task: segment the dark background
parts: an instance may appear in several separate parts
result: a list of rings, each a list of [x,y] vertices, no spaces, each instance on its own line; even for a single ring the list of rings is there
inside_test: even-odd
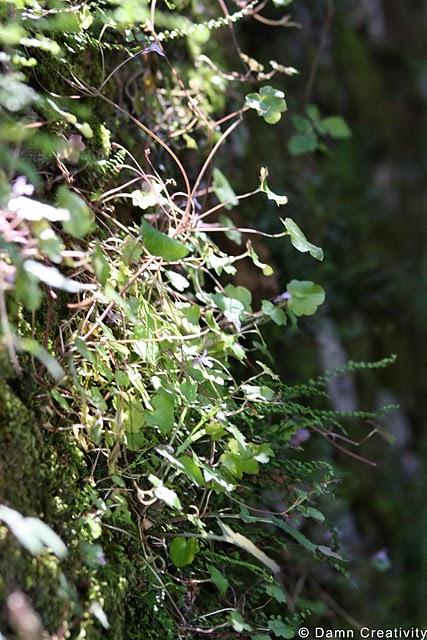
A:
[[[360,623],[386,627],[397,625],[413,626],[427,623],[427,542],[425,400],[427,353],[426,328],[427,314],[426,278],[427,122],[427,2],[402,0],[300,1],[290,4],[289,12],[301,28],[269,28],[252,20],[243,25],[238,35],[243,51],[265,65],[271,59],[299,69],[300,76],[276,78],[270,83],[286,92],[290,113],[303,113],[306,104],[316,104],[324,116],[339,114],[346,118],[354,134],[349,140],[332,143],[327,153],[306,154],[292,159],[286,147],[293,130],[289,113],[277,127],[259,126],[252,119],[234,149],[236,161],[230,173],[242,190],[257,179],[256,174],[248,176],[247,167],[263,166],[268,158],[273,189],[290,197],[285,213],[299,222],[311,240],[325,249],[325,261],[320,265],[277,242],[269,247],[276,266],[276,284],[282,291],[291,277],[314,280],[327,290],[327,300],[319,319],[302,323],[296,333],[279,332],[273,337],[274,351],[286,381],[299,381],[324,369],[342,365],[345,359],[373,361],[395,353],[398,361],[388,368],[349,377],[330,389],[335,407],[365,409],[391,404],[400,405],[381,421],[394,440],[392,444],[376,434],[355,451],[378,464],[375,468],[332,450],[329,454],[344,473],[340,497],[333,510],[341,540],[351,559],[352,582],[344,578],[333,587],[336,608]],[[258,202],[245,207],[245,215],[266,231],[277,231],[277,213]],[[359,423],[350,435],[360,442],[373,426]],[[283,15],[283,10],[264,14],[273,19]]]

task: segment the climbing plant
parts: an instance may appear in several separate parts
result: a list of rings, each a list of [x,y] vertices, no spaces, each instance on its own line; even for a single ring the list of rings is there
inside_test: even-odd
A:
[[[252,117],[260,116],[260,126],[271,127],[287,116],[287,86],[296,71],[285,59],[265,66],[241,52],[234,32],[240,21],[258,18],[266,3],[236,2],[229,11],[224,3],[107,1],[75,3],[57,0],[1,2],[0,157],[0,306],[3,370],[1,380],[2,475],[0,508],[2,559],[3,632],[25,637],[24,620],[53,637],[131,638],[249,637],[255,640],[293,636],[301,620],[320,610],[316,595],[295,585],[300,566],[322,564],[345,574],[345,562],[323,506],[338,480],[330,462],[304,457],[301,445],[312,433],[331,441],[349,416],[323,408],[325,378],[291,389],[278,378],[264,338],[271,323],[289,332],[325,302],[322,285],[293,277],[276,297],[260,299],[234,279],[242,263],[250,262],[265,279],[273,276],[273,268],[260,257],[256,242],[263,233],[241,225],[233,214],[250,196],[261,208],[274,207],[278,218],[272,239],[290,244],[308,260],[323,261],[323,252],[291,217],[279,217],[289,198],[270,189],[275,174],[259,163],[259,182],[236,194],[226,168],[227,148],[238,140],[239,127],[250,135]],[[322,118],[314,108],[292,118],[297,132],[290,141],[291,154],[350,135],[347,124],[337,116]],[[222,45],[231,36],[235,44],[234,61]],[[229,254],[220,242],[224,235],[237,249]],[[16,465],[29,467],[23,481]],[[360,412],[359,419],[374,419],[370,412]],[[291,3],[272,0],[277,9]]]

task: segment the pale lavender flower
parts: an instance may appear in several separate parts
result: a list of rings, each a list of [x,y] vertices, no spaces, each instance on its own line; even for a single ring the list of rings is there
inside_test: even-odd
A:
[[[12,192],[15,197],[22,196],[30,196],[34,193],[34,189],[35,189],[33,185],[27,182],[26,176],[18,176],[12,185]]]
[[[165,54],[161,45],[155,42],[153,42],[148,46],[144,49],[142,53],[146,54],[149,53],[156,53],[161,56],[165,57]]]
[[[309,431],[306,429],[302,428],[297,431],[292,437],[289,442],[290,445],[294,447],[298,447],[309,439],[311,435]]]
[[[387,549],[382,549],[374,553],[371,557],[371,562],[374,567],[380,571],[387,571],[391,566],[391,562],[388,551]]]
[[[286,291],[285,291],[275,298],[274,302],[279,303],[290,299],[291,297],[290,293]]]

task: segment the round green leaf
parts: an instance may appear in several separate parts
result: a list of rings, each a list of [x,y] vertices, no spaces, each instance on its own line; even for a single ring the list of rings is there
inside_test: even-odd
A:
[[[291,297],[290,298],[288,304],[288,309],[297,316],[309,316],[314,314],[319,306],[325,301],[325,293],[322,287],[310,281],[305,281],[293,280],[287,285],[287,290]]]
[[[251,93],[246,96],[245,103],[247,107],[257,110],[258,115],[262,116],[268,124],[276,124],[281,118],[281,114],[287,110],[287,106],[283,92],[270,86],[265,86],[260,89],[259,93]]]
[[[193,538],[186,538],[179,536],[172,540],[169,550],[169,555],[173,563],[177,568],[181,568],[192,563],[200,548],[197,540]]]

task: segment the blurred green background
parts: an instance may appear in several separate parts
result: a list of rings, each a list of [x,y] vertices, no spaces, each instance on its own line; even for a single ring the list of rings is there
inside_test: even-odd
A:
[[[243,134],[235,149],[234,180],[243,189],[256,175],[248,177],[246,166],[254,169],[267,161],[274,170],[273,188],[290,196],[286,213],[302,225],[310,239],[325,248],[325,260],[321,266],[287,251],[279,242],[270,247],[276,268],[278,290],[291,276],[318,281],[327,291],[327,303],[319,319],[302,324],[296,333],[273,336],[274,352],[286,380],[294,382],[326,368],[340,367],[346,359],[371,361],[396,353],[396,364],[375,374],[344,378],[330,391],[336,407],[365,409],[386,404],[400,405],[383,419],[383,425],[395,437],[392,445],[376,434],[354,451],[378,464],[376,469],[335,450],[328,452],[345,474],[340,500],[333,508],[341,540],[351,559],[352,583],[344,578],[332,587],[335,600],[330,607],[341,618],[377,626],[422,625],[427,623],[427,544],[426,467],[427,447],[424,428],[427,352],[426,240],[427,164],[427,2],[411,0],[307,1],[292,2],[292,21],[301,26],[271,28],[267,39],[265,25],[252,21],[243,24],[238,40],[244,52],[265,65],[272,58],[300,70],[300,75],[284,79],[290,112],[303,114],[307,104],[315,104],[323,115],[342,114],[351,127],[352,137],[337,143],[327,150],[291,156],[286,148],[295,130],[288,116],[276,128],[251,127],[251,136]],[[277,231],[276,215],[254,203],[250,216],[265,231]],[[360,442],[373,426],[356,424],[352,436]],[[274,21],[283,15],[283,10],[264,14]],[[326,574],[318,579],[327,585],[329,579]]]

